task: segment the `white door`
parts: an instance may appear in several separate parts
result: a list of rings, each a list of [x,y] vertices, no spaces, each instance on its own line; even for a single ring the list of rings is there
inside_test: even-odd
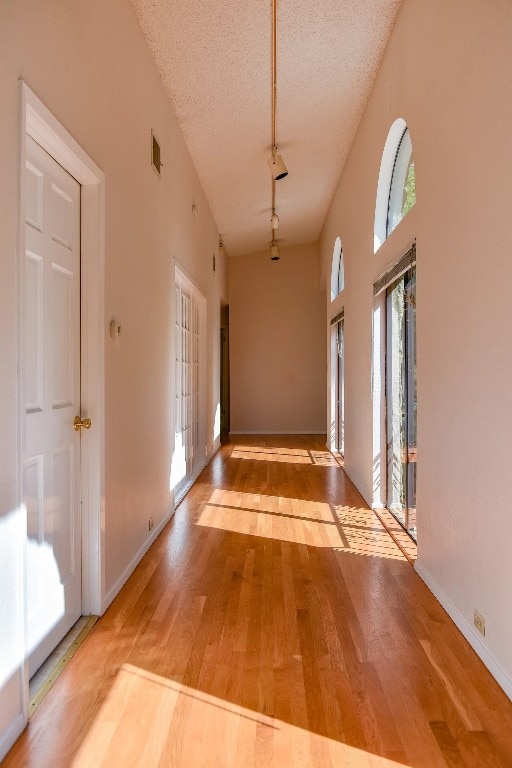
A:
[[[171,484],[177,504],[186,492],[198,473],[203,468],[206,455],[205,437],[201,428],[201,410],[203,391],[201,383],[201,352],[204,336],[205,298],[176,270],[175,331],[175,423],[174,450],[171,474]]]
[[[74,417],[80,414],[80,184],[27,135],[26,142],[25,193],[24,354],[25,439],[24,490],[28,522],[27,561],[27,650],[30,677],[81,615],[80,431],[74,430]]]

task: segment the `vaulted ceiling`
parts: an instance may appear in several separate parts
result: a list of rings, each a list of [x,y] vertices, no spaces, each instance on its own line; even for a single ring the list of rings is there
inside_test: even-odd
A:
[[[271,98],[272,0],[132,0],[180,125],[228,253],[232,256],[264,250],[270,241],[271,177],[266,161],[271,152]],[[317,240],[365,106],[401,0],[278,0],[277,51],[277,143],[290,175],[276,183],[276,208],[280,221],[276,236],[284,246]]]

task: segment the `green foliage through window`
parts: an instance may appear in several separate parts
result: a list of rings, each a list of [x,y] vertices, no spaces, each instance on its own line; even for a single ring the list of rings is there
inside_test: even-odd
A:
[[[404,194],[402,212],[402,218],[407,214],[414,205],[416,201],[415,178],[415,166],[412,156],[411,158],[407,172],[406,181],[404,189]]]

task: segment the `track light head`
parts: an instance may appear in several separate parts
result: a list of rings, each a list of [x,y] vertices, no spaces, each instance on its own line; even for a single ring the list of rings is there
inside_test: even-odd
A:
[[[285,177],[288,175],[288,172],[282,157],[274,151],[268,161],[269,167],[271,171],[273,179],[276,181]]]
[[[279,249],[278,245],[275,240],[272,240],[270,248],[270,252],[271,260],[276,261],[280,259]]]
[[[279,222],[279,218],[277,214],[276,214],[274,210],[271,217],[271,224],[272,230],[276,230],[278,228]]]

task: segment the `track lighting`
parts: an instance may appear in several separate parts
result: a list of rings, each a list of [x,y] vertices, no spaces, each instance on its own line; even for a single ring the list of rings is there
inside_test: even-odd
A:
[[[276,181],[285,177],[288,175],[288,172],[285,164],[281,156],[276,153],[276,147],[274,147],[271,157],[268,160],[269,167],[271,171],[273,179]]]
[[[279,223],[279,218],[276,212],[276,181],[288,176],[288,172],[282,157],[277,152],[277,42],[277,0],[272,0],[272,143],[271,141],[272,152],[271,157],[267,160],[272,174],[271,233],[270,256],[272,261],[276,261],[280,259],[279,249],[278,244],[275,239],[276,233]]]

